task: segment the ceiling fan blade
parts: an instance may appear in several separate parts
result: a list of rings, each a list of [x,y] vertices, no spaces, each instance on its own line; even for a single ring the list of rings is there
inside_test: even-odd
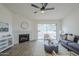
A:
[[[44,3],[44,7],[46,7],[48,3]]]
[[[33,4],[30,5],[36,8],[41,8]]]
[[[45,8],[47,9],[43,9],[46,10],[54,10],[56,8]]]
[[[42,6],[42,8],[44,4],[42,3],[41,2]]]

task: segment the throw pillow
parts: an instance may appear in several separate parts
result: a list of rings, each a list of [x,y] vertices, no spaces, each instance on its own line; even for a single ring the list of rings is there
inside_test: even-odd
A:
[[[74,36],[72,35],[68,35],[67,38],[67,40],[74,41]]]
[[[64,34],[63,39],[66,40],[67,40],[68,34]]]

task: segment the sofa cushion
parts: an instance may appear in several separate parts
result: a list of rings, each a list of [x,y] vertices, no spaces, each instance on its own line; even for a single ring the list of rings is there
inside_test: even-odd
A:
[[[61,34],[60,36],[62,40],[67,40],[67,35],[69,34]]]
[[[74,41],[74,36],[72,35],[68,35],[67,38],[67,40]]]
[[[79,52],[79,44],[75,43],[68,43],[68,47],[69,45],[71,47]]]
[[[73,44],[73,41],[67,40],[61,40],[62,43],[67,44],[72,42]]]

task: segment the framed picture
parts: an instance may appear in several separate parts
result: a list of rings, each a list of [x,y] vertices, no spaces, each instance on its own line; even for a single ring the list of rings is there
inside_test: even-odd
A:
[[[8,32],[9,30],[9,24],[7,23],[0,22],[0,32]]]

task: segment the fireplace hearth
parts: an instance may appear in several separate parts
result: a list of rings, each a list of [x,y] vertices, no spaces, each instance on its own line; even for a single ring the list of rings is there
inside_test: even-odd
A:
[[[29,34],[19,34],[19,43],[20,43],[24,42],[29,41]]]

